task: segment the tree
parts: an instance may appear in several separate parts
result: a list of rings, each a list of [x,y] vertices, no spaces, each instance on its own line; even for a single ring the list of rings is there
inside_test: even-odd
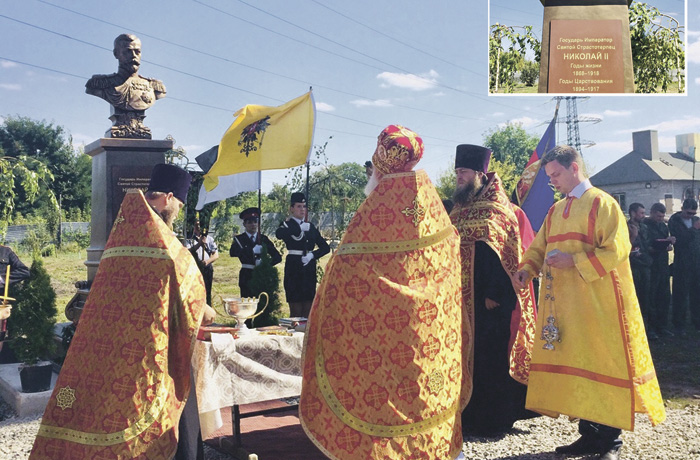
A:
[[[39,194],[41,182],[53,180],[53,176],[43,162],[24,156],[15,157],[3,156],[0,149],[0,237],[4,235],[7,229],[7,225],[12,222],[18,193],[21,192],[21,196],[26,202],[33,203]],[[54,196],[50,193],[50,201],[57,209],[57,204]]]
[[[630,33],[636,92],[641,93],[656,93],[660,87],[662,92],[666,92],[674,77],[678,79],[679,92],[685,92],[685,58],[684,43],[680,36],[684,29],[675,18],[660,12],[656,7],[650,6],[645,3],[633,2],[629,10]]]
[[[508,122],[506,125],[498,128],[490,129],[484,136],[484,145],[493,151],[493,159],[505,164],[513,164],[518,174],[522,173],[523,170],[539,141],[538,137],[530,135],[523,129],[521,123]]]
[[[314,146],[314,155],[315,159],[310,162],[314,170],[309,179],[309,197],[307,197],[309,210],[314,213],[323,212],[330,212],[332,216],[333,228],[331,238],[340,239],[350,220],[352,214],[365,199],[364,190],[367,180],[364,167],[358,163],[349,162],[338,165],[330,165],[326,153],[328,140],[322,145]],[[293,191],[306,191],[306,166],[301,166],[290,171],[287,177],[287,189]],[[286,199],[284,209],[286,213],[289,201]],[[279,191],[275,195],[279,200]]]
[[[504,87],[506,92],[512,92],[515,82],[514,74],[523,66],[527,51],[532,50],[535,59],[539,64],[541,43],[532,32],[532,26],[508,26],[497,23],[490,27],[489,42],[489,86],[490,92],[497,93],[500,87]]]
[[[47,203],[41,207],[41,213],[53,212],[54,208],[51,196],[60,197],[64,209],[78,208],[83,212],[89,211],[91,195],[91,159],[83,153],[75,151],[72,144],[72,138],[66,134],[64,128],[42,121],[35,121],[26,117],[7,117],[0,127],[0,155],[16,158],[30,158],[39,162],[24,162],[28,169],[41,175],[38,194],[41,198],[40,203]],[[14,195],[18,198],[15,213],[30,214],[35,206],[26,194],[24,188],[20,187],[13,190]],[[40,172],[39,161],[52,173],[50,177]]]
[[[521,82],[527,86],[533,86],[537,81],[539,77],[539,65],[532,61],[525,61],[521,68],[521,72],[520,77]]]
[[[40,258],[35,257],[30,269],[30,277],[20,289],[10,324],[10,333],[13,338],[10,345],[20,361],[29,365],[33,365],[46,354],[52,351],[55,346],[53,330],[56,320],[57,311],[56,306],[56,295],[51,285],[50,277]]]

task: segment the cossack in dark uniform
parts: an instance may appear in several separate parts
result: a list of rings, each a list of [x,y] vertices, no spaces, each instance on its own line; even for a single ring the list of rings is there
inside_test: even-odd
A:
[[[312,302],[315,296],[317,280],[316,271],[316,260],[330,252],[330,247],[313,224],[304,222],[296,217],[290,216],[287,220],[283,221],[276,231],[276,237],[284,241],[287,249],[284,273],[284,285],[287,303],[304,302]],[[297,203],[306,203],[304,193],[294,192],[291,201],[292,207]],[[309,226],[307,230],[302,230],[302,225]],[[312,254],[311,260],[307,260],[310,254]],[[316,245],[319,249],[313,250]]]
[[[253,294],[249,286],[255,266],[259,264],[261,259],[261,248],[263,244],[271,258],[271,263],[273,266],[281,262],[282,258],[279,252],[267,236],[260,233],[257,224],[259,220],[260,212],[259,208],[252,207],[247,209],[240,213],[239,217],[243,220],[244,225],[256,224],[254,233],[250,233],[246,231],[234,237],[230,250],[230,257],[238,257],[241,263],[241,269],[239,273],[239,284],[241,297],[253,297]]]

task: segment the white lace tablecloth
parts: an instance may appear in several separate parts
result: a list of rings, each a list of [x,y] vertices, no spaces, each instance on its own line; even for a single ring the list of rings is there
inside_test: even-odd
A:
[[[195,377],[197,398],[203,437],[222,426],[220,409],[238,404],[245,404],[296,396],[301,393],[302,369],[301,355],[304,337],[304,333],[294,333],[294,336],[268,335],[256,335],[244,336],[234,340],[230,334],[212,334],[212,342],[196,341],[192,361]]]

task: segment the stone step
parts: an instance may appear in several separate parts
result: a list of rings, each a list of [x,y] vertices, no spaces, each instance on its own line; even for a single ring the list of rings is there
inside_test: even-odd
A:
[[[45,409],[54,388],[58,374],[54,372],[52,376],[52,380],[50,389],[44,392],[32,393],[22,393],[18,367],[18,363],[0,364],[0,397],[13,408],[20,418],[39,415],[42,415]]]

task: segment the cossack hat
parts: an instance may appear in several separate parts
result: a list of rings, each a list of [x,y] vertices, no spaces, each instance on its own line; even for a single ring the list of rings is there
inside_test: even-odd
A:
[[[306,198],[303,192],[293,192],[291,196],[291,206],[292,206],[296,203],[306,203]]]
[[[372,158],[372,163],[377,170],[383,174],[388,174],[411,171],[423,156],[424,148],[422,139],[414,132],[400,125],[390,125],[382,131],[378,137],[377,147]]]
[[[166,193],[172,193],[180,202],[185,203],[187,199],[187,193],[192,179],[190,174],[183,169],[177,166],[169,164],[158,164],[153,167],[149,185],[147,191],[154,191]]]
[[[468,144],[462,144],[457,146],[456,151],[455,168],[466,168],[487,173],[492,152],[490,149],[480,146]]]
[[[248,220],[253,220],[258,221],[259,218],[261,213],[259,208],[255,207],[251,207],[242,211],[239,215],[240,219],[244,221],[244,222]]]

